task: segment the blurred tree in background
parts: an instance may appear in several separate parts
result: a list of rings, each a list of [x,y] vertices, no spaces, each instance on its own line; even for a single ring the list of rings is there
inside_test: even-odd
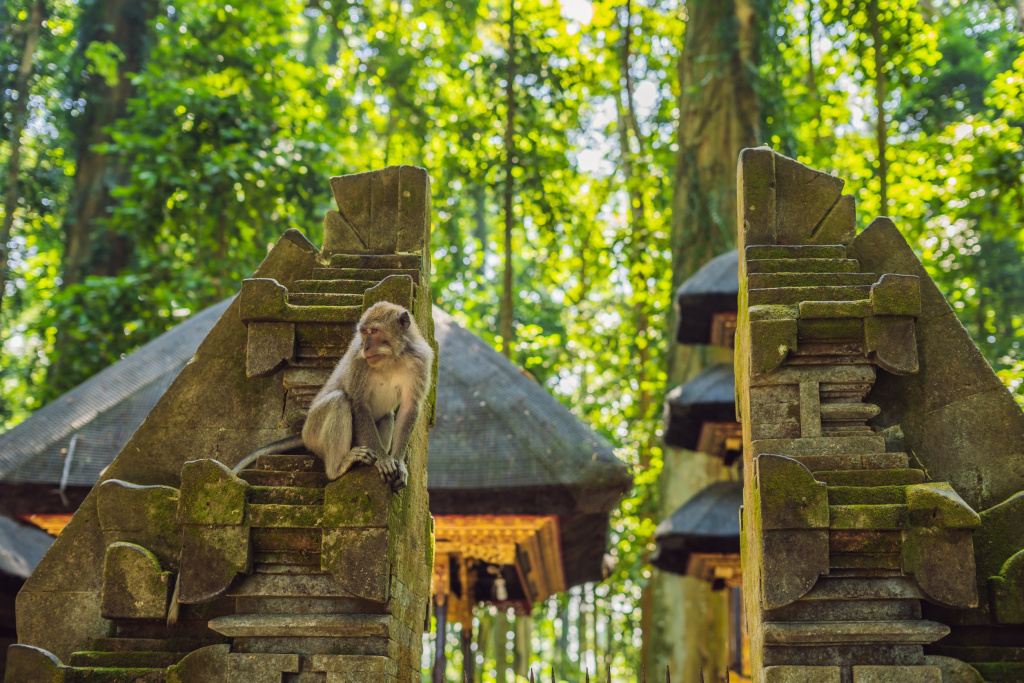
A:
[[[601,585],[580,587],[536,608],[532,621],[480,610],[476,636],[487,680],[508,668],[522,673],[524,640],[564,679],[584,668],[632,681],[641,660],[642,596],[651,572],[644,562],[659,508],[657,481],[664,465],[658,430],[668,368],[671,287],[733,240],[694,213],[693,191],[702,184],[679,159],[692,152],[693,130],[715,112],[704,80],[680,89],[699,70],[751,95],[759,105],[754,141],[846,178],[859,201],[861,224],[884,212],[894,217],[990,361],[1017,397],[1024,397],[1024,267],[1024,10],[1020,0],[751,0],[737,3],[736,31],[753,27],[757,35],[727,59],[707,34],[685,30],[709,2],[664,0],[277,0],[231,5],[210,0],[6,0],[0,3],[0,165],[5,173],[0,261],[0,419],[6,427],[200,309],[232,294],[284,230],[298,227],[316,243],[330,198],[326,177],[394,164],[417,164],[430,170],[434,199],[434,295],[461,323],[502,349],[617,447],[636,470],[637,485],[612,522],[613,574]],[[451,676],[459,670],[458,633],[453,632]]]

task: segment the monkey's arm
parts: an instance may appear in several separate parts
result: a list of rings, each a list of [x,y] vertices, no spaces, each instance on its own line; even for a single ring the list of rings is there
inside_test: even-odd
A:
[[[290,451],[305,445],[300,435],[293,435],[266,445],[255,450],[248,455],[232,469],[232,473],[236,475],[251,464],[261,456]]]
[[[376,424],[368,407],[364,402],[360,402],[353,399],[352,405],[353,421],[353,446],[365,448],[376,460],[386,456],[387,451],[382,443]]]
[[[397,414],[390,452],[387,457],[379,460],[377,466],[381,474],[396,492],[400,490],[406,486],[408,473],[406,464],[407,456],[406,451],[410,435],[417,422],[421,409],[421,400],[410,399],[402,402]]]

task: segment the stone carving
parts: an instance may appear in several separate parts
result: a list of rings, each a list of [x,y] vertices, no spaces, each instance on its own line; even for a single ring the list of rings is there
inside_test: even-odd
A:
[[[872,399],[876,382],[886,378],[886,409],[894,403],[901,377],[932,376],[934,355],[922,357],[918,337],[919,321],[932,301],[933,284],[921,268],[878,268],[878,257],[866,266],[856,255],[878,253],[879,234],[909,250],[890,222],[881,218],[857,237],[853,197],[842,195],[843,180],[800,165],[765,148],[742,151],[738,170],[740,274],[736,376],[744,438],[743,572],[755,681],[938,682],[974,669],[947,657],[925,657],[925,648],[948,634],[956,620],[949,614],[967,614],[980,603],[972,535],[984,521],[964,499],[978,500],[975,492],[941,480],[908,449],[897,421]],[[1016,583],[1023,565],[1015,553],[1021,538],[997,552],[986,551],[987,592],[1012,620],[1021,595]],[[922,600],[934,611],[933,618],[924,618]]]
[[[419,681],[420,651],[433,562],[426,485],[426,419],[409,439],[409,487],[395,495],[372,468],[357,469],[329,484],[320,460],[306,453],[263,456],[236,477],[229,467],[250,451],[301,427],[308,405],[348,345],[363,310],[381,300],[408,307],[435,353],[429,291],[429,183],[422,168],[392,167],[377,172],[330,179],[338,208],[325,219],[324,249],[318,251],[294,230],[285,234],[252,279],[244,280],[239,296],[111,467],[110,477],[91,493],[18,597],[19,645],[11,648],[6,681],[103,680],[273,682],[287,680],[332,683]],[[180,604],[176,623],[167,623],[168,614]],[[433,415],[433,390],[426,414]]]

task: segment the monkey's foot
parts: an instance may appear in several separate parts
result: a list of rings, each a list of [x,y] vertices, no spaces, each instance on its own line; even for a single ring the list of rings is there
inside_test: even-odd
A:
[[[360,446],[350,449],[349,456],[354,462],[358,462],[369,465],[372,465],[378,462],[378,460],[369,448]]]
[[[401,464],[397,459],[387,456],[376,461],[376,466],[384,482],[393,487],[399,472],[399,468]]]

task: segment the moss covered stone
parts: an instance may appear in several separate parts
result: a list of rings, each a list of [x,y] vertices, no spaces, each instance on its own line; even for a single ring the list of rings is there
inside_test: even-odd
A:
[[[182,469],[181,479],[182,484],[176,520],[181,524],[204,525],[241,525],[244,520],[248,483],[237,477],[222,463],[209,459],[186,462]]]
[[[105,553],[101,610],[102,616],[109,619],[160,619],[165,617],[172,584],[172,574],[163,570],[157,557],[150,551],[136,544],[117,542],[109,545]]]
[[[349,471],[346,475],[324,487],[324,527],[383,527],[387,525],[393,497],[389,487],[382,481],[375,468],[369,467],[360,467]]]
[[[957,528],[974,529],[981,525],[981,518],[960,497],[947,482],[931,482],[907,487],[907,503],[911,512],[911,521],[918,526],[937,526],[947,528]]]
[[[1001,568],[999,574],[988,579],[993,613],[997,622],[1005,624],[1024,624],[1024,549],[1009,558]]]

